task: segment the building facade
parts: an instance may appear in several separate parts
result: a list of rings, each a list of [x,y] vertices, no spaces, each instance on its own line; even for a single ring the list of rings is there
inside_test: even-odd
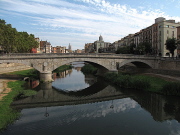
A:
[[[175,20],[166,20],[165,18],[161,17],[155,19],[155,23],[150,26],[146,28],[141,30],[138,32],[134,34],[130,34],[127,36],[118,41],[118,46],[121,47],[131,45],[129,44],[133,43],[137,46],[136,47],[141,43],[149,42],[152,46],[152,53],[163,57],[168,57],[170,53],[169,54],[169,50],[166,49],[166,45],[165,44],[167,39],[170,38],[175,38],[177,39],[180,34],[179,25],[180,27],[180,22],[176,23]],[[175,50],[175,52],[174,56],[177,56],[177,50]]]
[[[159,39],[158,45],[159,51],[160,49],[161,56],[166,57],[164,56],[168,56],[170,55],[169,50],[166,49],[166,45],[165,44],[167,39],[170,38],[176,38],[177,40],[177,27],[180,26],[180,23],[176,23],[175,20],[165,20],[165,17],[164,19],[162,18],[161,17],[162,21],[157,22],[158,24],[158,41]],[[174,56],[178,55],[177,54],[177,50],[175,50]]]
[[[67,50],[65,46],[61,47],[63,46],[55,46],[57,47],[52,47],[52,53],[67,53]]]
[[[40,51],[43,53],[51,53],[51,43],[46,41],[40,41]]]
[[[177,50],[177,56],[180,57],[180,26],[178,26],[177,29],[177,43],[178,41]]]
[[[98,53],[109,52],[109,50],[112,50],[112,46],[110,42],[104,42],[103,38],[100,34],[99,39],[100,40],[98,40],[93,43],[86,43],[85,46],[85,53]]]

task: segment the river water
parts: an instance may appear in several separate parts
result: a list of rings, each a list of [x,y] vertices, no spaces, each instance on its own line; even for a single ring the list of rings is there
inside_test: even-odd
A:
[[[15,101],[14,100],[13,107],[21,112],[21,117],[11,125],[5,131],[0,133],[3,135],[111,135],[180,135],[180,102],[178,97],[168,97],[156,94],[141,91],[122,89],[113,86],[99,78],[89,75],[85,75],[80,71],[83,64],[74,63],[74,67],[72,70],[68,70],[62,73],[54,75],[54,83],[41,84],[34,88],[38,91],[37,95]],[[36,84],[35,81],[33,87]]]

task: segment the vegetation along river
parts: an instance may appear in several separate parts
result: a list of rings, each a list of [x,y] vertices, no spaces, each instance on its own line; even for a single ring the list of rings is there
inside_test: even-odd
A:
[[[19,119],[7,127],[7,130],[0,132],[0,135],[51,135],[111,135],[180,135],[180,102],[179,97],[162,95],[154,93],[132,89],[120,88],[112,85],[100,78],[90,75],[84,75],[81,71],[81,67],[85,65],[82,63],[73,63],[73,68],[60,73],[54,74],[54,82],[41,84],[35,81],[31,84],[38,93],[36,95],[19,99],[13,102],[12,107],[20,111],[21,115]]]

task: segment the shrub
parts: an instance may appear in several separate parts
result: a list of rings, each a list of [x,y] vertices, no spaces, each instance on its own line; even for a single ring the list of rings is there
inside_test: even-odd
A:
[[[164,85],[163,86],[161,92],[166,95],[175,95],[180,96],[180,83],[178,82],[169,82]]]
[[[89,64],[84,64],[86,65],[82,67],[81,70],[83,73],[92,74],[90,73],[95,74],[97,71],[97,67],[96,69],[93,65]]]
[[[115,73],[105,73],[103,77],[105,78],[105,80],[112,82],[114,82],[118,75]]]
[[[146,79],[142,77],[138,77],[134,76],[133,78],[132,76],[132,88],[137,89],[146,90],[151,87],[150,82]]]

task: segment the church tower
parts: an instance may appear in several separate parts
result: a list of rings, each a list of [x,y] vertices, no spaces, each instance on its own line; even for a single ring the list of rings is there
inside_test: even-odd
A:
[[[69,42],[68,50],[71,51],[72,51],[72,48]]]
[[[100,34],[99,39],[99,41],[103,41],[103,38]]]

